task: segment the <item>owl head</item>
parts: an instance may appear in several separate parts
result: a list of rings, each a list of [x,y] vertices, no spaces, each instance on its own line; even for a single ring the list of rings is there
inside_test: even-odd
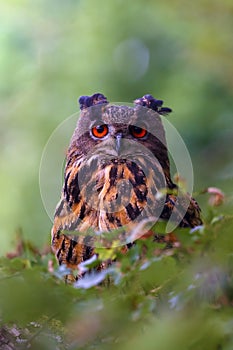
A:
[[[127,159],[133,156],[136,160],[138,156],[145,157],[151,156],[156,158],[161,166],[165,175],[168,186],[171,182],[170,177],[170,168],[165,133],[161,118],[161,116],[170,113],[171,109],[163,106],[163,101],[155,99],[152,95],[145,95],[141,98],[136,99],[133,105],[121,105],[109,103],[103,94],[97,93],[91,96],[80,96],[79,101],[81,112],[76,128],[72,137],[67,157],[68,162],[73,162],[77,156],[88,157],[86,156],[97,157],[101,162],[106,162],[112,159],[120,160]]]

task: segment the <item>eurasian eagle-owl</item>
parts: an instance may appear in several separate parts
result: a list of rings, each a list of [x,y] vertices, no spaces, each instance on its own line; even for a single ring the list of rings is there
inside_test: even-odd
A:
[[[124,227],[125,242],[131,244],[127,240],[127,234],[130,230],[131,224],[138,224],[143,221],[152,218],[156,220],[169,220],[173,211],[173,217],[180,227],[193,227],[201,224],[200,211],[198,204],[189,194],[185,194],[179,199],[176,194],[177,186],[172,181],[170,173],[170,166],[164,128],[160,117],[171,112],[170,108],[162,107],[163,101],[155,99],[150,95],[146,95],[134,101],[134,106],[118,105],[111,105],[102,94],[97,93],[91,96],[83,96],[79,99],[81,114],[71,140],[67,154],[62,195],[56,209],[52,231],[52,248],[55,253],[59,263],[75,269],[78,264],[90,258],[95,252],[94,244],[95,234],[89,235],[83,234],[91,228],[95,232],[110,232],[115,229]],[[77,231],[77,235],[69,234],[69,231]],[[188,199],[188,204],[184,210],[183,200],[186,204]]]

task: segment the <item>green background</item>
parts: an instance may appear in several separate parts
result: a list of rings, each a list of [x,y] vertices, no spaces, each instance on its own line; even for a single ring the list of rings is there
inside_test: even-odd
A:
[[[136,98],[148,93],[164,100],[166,105],[175,110],[169,119],[176,127],[185,141],[192,157],[195,177],[195,190],[199,191],[208,186],[219,186],[228,194],[228,201],[225,207],[225,211],[231,212],[233,175],[232,146],[233,131],[232,124],[232,106],[233,69],[232,58],[233,47],[232,40],[232,20],[233,6],[232,1],[198,0],[194,2],[178,0],[168,1],[108,1],[98,0],[76,1],[72,0],[64,1],[24,1],[11,0],[0,3],[1,24],[0,45],[0,90],[1,94],[0,139],[0,232],[1,241],[0,254],[7,252],[14,242],[16,231],[21,228],[25,239],[30,239],[40,247],[49,241],[49,232],[52,224],[45,211],[40,197],[39,182],[39,164],[44,147],[53,130],[66,118],[77,111],[77,100],[79,96],[102,92],[112,101],[132,102]],[[57,178],[61,174],[51,173],[50,180]],[[198,198],[200,202],[206,203],[206,199]],[[202,211],[206,212],[205,204]]]

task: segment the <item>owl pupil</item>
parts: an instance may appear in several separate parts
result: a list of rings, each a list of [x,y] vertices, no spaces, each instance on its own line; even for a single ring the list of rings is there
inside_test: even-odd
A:
[[[105,126],[103,125],[100,125],[96,126],[96,129],[98,133],[103,133],[105,129]]]
[[[134,126],[133,128],[134,132],[140,134],[142,132],[142,128]]]

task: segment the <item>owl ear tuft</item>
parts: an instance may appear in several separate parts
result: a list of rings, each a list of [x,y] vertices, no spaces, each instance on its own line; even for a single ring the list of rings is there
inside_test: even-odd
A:
[[[134,101],[135,105],[138,105],[146,107],[155,111],[162,115],[170,114],[172,111],[173,110],[167,107],[162,107],[164,101],[155,99],[152,95],[148,94],[142,97],[135,100]]]
[[[91,96],[81,96],[78,101],[80,106],[80,108],[81,110],[85,108],[92,107],[90,106],[101,104],[108,103],[107,99],[103,94],[99,93],[96,93]]]

